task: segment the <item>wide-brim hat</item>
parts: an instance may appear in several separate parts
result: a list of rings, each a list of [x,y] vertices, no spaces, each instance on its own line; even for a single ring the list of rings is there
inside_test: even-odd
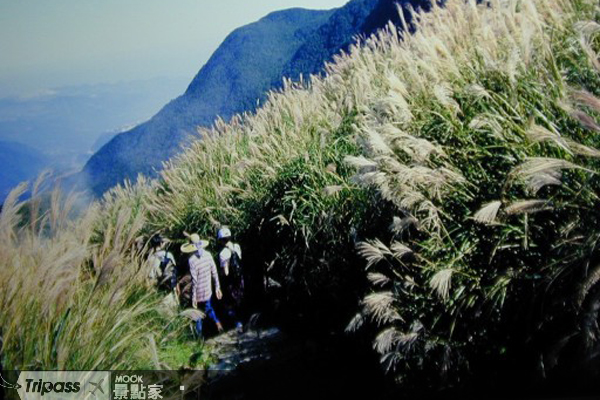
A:
[[[208,241],[204,240],[199,240],[198,242],[194,243],[186,243],[181,246],[181,252],[186,254],[193,253],[197,251],[202,248],[204,248],[208,246]]]

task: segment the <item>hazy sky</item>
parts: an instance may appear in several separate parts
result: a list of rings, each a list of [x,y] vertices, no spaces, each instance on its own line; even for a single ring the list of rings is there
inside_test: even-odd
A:
[[[18,94],[30,94],[49,88],[72,85],[112,82],[160,77],[175,77],[192,78],[229,32],[238,27],[254,21],[272,11],[293,7],[316,9],[327,9],[344,5],[347,0],[155,0],[0,0],[0,97]]]

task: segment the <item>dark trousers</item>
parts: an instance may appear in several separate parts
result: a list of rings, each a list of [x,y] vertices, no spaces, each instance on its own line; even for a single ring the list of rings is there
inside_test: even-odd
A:
[[[213,306],[212,308],[211,299],[206,302],[198,302],[198,309],[204,312],[205,318],[209,318],[213,320],[216,325],[219,321],[216,315]],[[196,331],[200,337],[202,336],[202,332],[203,318],[199,318],[196,322]]]

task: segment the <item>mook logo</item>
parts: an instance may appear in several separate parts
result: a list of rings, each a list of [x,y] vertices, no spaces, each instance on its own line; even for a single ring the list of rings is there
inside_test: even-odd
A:
[[[115,383],[143,383],[143,377],[140,375],[117,375],[115,378]]]
[[[22,400],[34,400],[38,399],[51,400],[68,400],[72,399],[97,400],[110,400],[110,394],[109,388],[110,384],[110,372],[104,371],[22,371],[17,382],[13,387],[17,392],[19,396]]]

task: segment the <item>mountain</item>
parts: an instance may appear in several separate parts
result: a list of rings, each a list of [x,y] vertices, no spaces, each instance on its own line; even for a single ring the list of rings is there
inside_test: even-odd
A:
[[[301,9],[291,9],[272,13],[260,20],[236,30],[229,35],[193,80],[184,94],[169,103],[149,121],[118,135],[93,155],[78,178],[80,182],[85,182],[97,196],[124,179],[135,179],[138,173],[153,176],[161,169],[162,163],[180,151],[187,138],[195,134],[197,126],[210,126],[218,116],[226,120],[237,113],[253,111],[269,90],[279,88],[284,76],[296,78],[301,74],[305,75],[318,73],[326,62],[341,50],[347,49],[357,35],[368,34],[385,25],[391,19],[397,19],[397,12],[393,0],[354,0],[342,7],[327,11],[313,11]],[[421,5],[427,2],[417,0],[400,3]]]
[[[10,191],[22,181],[34,179],[42,170],[47,165],[48,159],[40,152],[30,147],[16,142],[0,141],[0,160],[2,160],[2,164],[0,168],[0,204],[2,203]]]
[[[322,71],[324,63],[333,60],[333,56],[343,50],[347,50],[356,40],[357,36],[367,37],[384,27],[391,21],[398,26],[402,26],[398,11],[398,6],[402,9],[406,21],[410,24],[412,17],[412,13],[408,12],[409,8],[418,9],[429,11],[431,5],[429,0],[356,0],[350,2],[331,17],[327,22],[311,34],[286,65],[283,70],[282,75],[297,80],[301,75],[317,74]]]
[[[363,25],[372,13],[379,7],[379,3],[388,3],[388,1],[356,0],[350,2],[331,16],[329,20],[311,34],[288,62],[283,69],[282,75],[296,80],[301,74],[306,75],[320,72],[325,62],[331,60],[334,55],[354,42],[355,36],[363,33]]]

